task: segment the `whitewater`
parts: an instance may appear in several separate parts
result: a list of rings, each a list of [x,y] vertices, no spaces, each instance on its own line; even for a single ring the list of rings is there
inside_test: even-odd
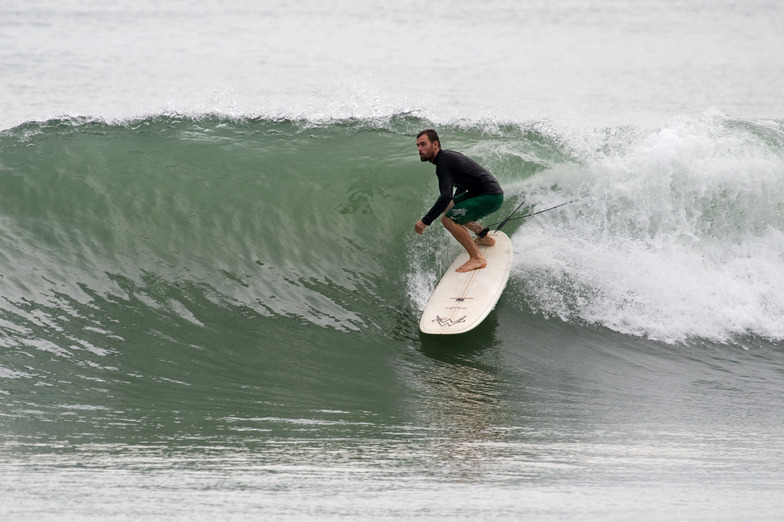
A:
[[[351,2],[90,2],[38,0],[0,7],[0,499],[3,520],[382,519],[424,520],[675,519],[774,520],[784,508],[780,493],[784,466],[784,213],[784,6],[768,0],[617,1]],[[521,214],[559,208],[505,225],[516,252],[512,275],[496,310],[471,334],[443,340],[418,333],[419,313],[459,247],[439,226],[418,237],[412,227],[436,198],[434,166],[419,161],[414,136],[428,126],[438,129],[444,146],[471,156],[495,175],[505,190],[505,204],[486,224],[498,223],[522,203]]]

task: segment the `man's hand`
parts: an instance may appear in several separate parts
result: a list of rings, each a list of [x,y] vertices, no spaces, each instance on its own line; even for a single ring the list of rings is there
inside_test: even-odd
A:
[[[424,231],[427,227],[429,225],[424,224],[422,220],[419,220],[415,225],[415,230],[418,234],[422,235]]]

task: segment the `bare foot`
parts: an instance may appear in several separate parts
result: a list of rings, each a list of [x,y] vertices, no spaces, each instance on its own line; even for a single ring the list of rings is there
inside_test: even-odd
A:
[[[478,269],[485,268],[487,265],[487,261],[483,258],[479,259],[471,259],[461,266],[455,270],[462,273],[467,272]]]
[[[495,245],[495,239],[487,235],[482,238],[476,238],[474,242],[477,245],[490,247]]]

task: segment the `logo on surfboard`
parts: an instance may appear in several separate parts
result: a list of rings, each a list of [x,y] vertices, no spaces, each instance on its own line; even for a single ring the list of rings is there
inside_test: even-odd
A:
[[[431,322],[437,322],[441,326],[447,326],[449,327],[465,322],[466,317],[465,315],[455,320],[448,318],[445,319],[438,316]]]

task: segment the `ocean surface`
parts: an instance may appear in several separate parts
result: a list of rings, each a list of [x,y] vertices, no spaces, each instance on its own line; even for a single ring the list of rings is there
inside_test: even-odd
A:
[[[0,520],[778,520],[784,511],[784,99],[784,4],[776,1],[675,0],[370,2],[74,1],[0,2]],[[506,190],[505,204],[486,224],[498,223],[523,204],[506,227],[516,253],[510,281],[493,314],[469,335],[434,337],[418,333],[419,313],[460,246],[438,225],[417,236],[412,227],[438,196],[433,166],[418,159],[414,136],[427,126],[437,128],[444,144],[486,165]],[[567,203],[555,209],[522,220],[523,215]]]

